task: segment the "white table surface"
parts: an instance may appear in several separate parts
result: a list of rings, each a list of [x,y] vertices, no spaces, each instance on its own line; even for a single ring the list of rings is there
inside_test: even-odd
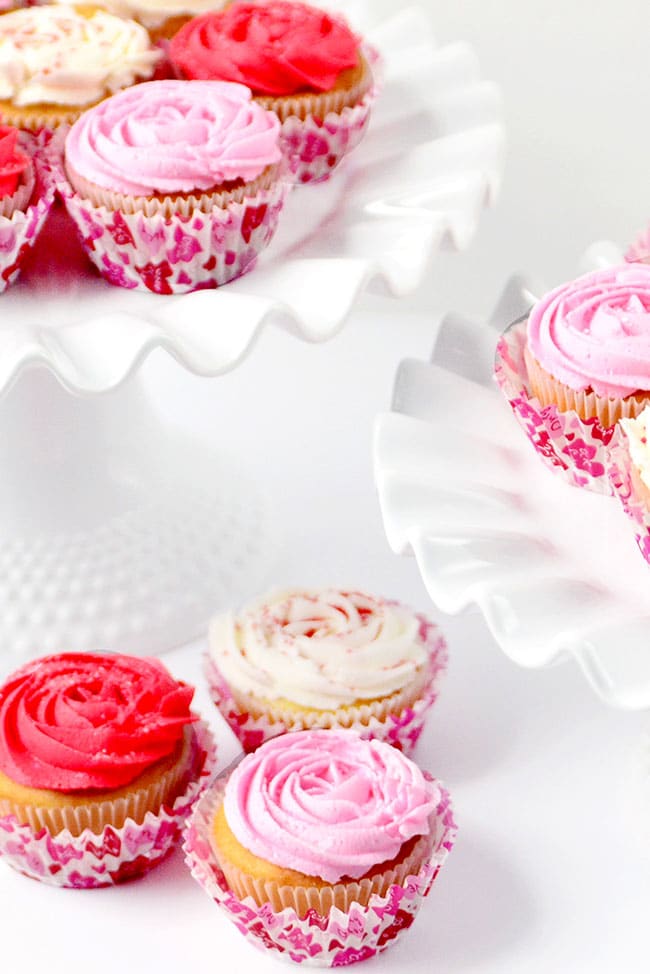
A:
[[[372,479],[371,428],[376,413],[388,407],[395,367],[402,356],[428,357],[438,312],[450,307],[475,314],[486,313],[509,272],[525,268],[549,284],[574,275],[581,251],[598,236],[626,241],[647,219],[648,173],[647,4],[630,0],[616,7],[597,0],[552,6],[539,0],[448,3],[429,3],[440,40],[468,39],[478,49],[485,75],[503,83],[510,132],[510,153],[501,204],[487,217],[471,251],[439,262],[422,291],[402,304],[368,296],[343,333],[326,346],[308,346],[279,331],[266,331],[249,360],[234,373],[215,381],[193,378],[159,352],[144,367],[149,387],[170,420],[244,456],[272,497],[280,539],[269,581],[278,584],[346,583],[396,597],[440,619],[450,643],[451,668],[415,757],[450,785],[460,827],[458,841],[414,928],[392,949],[358,970],[498,974],[646,973],[648,967],[650,884],[648,809],[639,804],[636,757],[649,723],[647,716],[606,710],[571,664],[542,671],[518,670],[501,655],[477,615],[441,619],[432,610],[413,561],[392,556],[384,537]],[[0,867],[0,971],[80,972],[281,971],[287,966],[252,949],[191,880],[178,854],[145,879],[117,889],[83,892],[51,889]],[[170,653],[166,660],[178,676],[199,680],[199,644]],[[236,751],[228,732],[221,728],[222,756],[225,761]]]

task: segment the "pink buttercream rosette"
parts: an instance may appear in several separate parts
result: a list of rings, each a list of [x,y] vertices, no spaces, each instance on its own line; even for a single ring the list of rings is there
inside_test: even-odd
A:
[[[428,654],[428,670],[419,699],[397,713],[388,713],[381,719],[374,715],[369,706],[361,715],[363,719],[347,725],[365,738],[386,741],[408,755],[413,751],[421,735],[427,714],[438,698],[440,681],[446,671],[448,663],[447,644],[438,627],[423,615],[416,614],[420,627],[420,635]],[[335,713],[323,713],[318,720],[305,723],[297,713],[291,724],[278,720],[272,720],[266,715],[252,715],[238,705],[213,659],[207,652],[204,657],[204,669],[211,699],[239,740],[245,752],[251,753],[265,741],[285,733],[317,728],[341,727]]]
[[[616,427],[604,428],[597,419],[584,420],[573,410],[562,411],[555,405],[543,406],[530,390],[524,355],[526,345],[527,320],[520,320],[511,325],[500,338],[497,344],[495,362],[495,377],[517,420],[544,464],[554,473],[572,485],[589,489],[598,493],[611,494],[612,490],[607,474],[608,462],[608,448]]]
[[[31,156],[34,168],[35,183],[31,198],[25,208],[15,209],[10,216],[0,215],[0,294],[18,277],[22,266],[33,247],[44,225],[55,198],[55,175],[48,147],[51,135],[47,132],[42,132],[36,135],[22,132],[19,139],[21,149]]]
[[[279,122],[252,102],[250,91],[242,86],[220,82],[182,82],[169,80],[144,83],[119,93],[88,111],[71,129],[65,144],[65,164],[60,153],[57,168],[57,188],[75,225],[87,255],[105,279],[114,285],[162,294],[178,294],[222,285],[251,270],[274,234],[291,183],[285,181],[279,146]],[[215,192],[211,187],[237,185],[237,190]]]
[[[441,796],[432,820],[433,844],[430,855],[416,875],[408,876],[402,884],[391,885],[384,896],[372,895],[367,906],[354,904],[345,912],[333,907],[326,917],[311,909],[303,919],[290,906],[277,913],[270,905],[258,906],[250,896],[241,901],[229,888],[210,843],[210,826],[216,808],[222,797],[226,782],[222,776],[210,787],[196,805],[185,830],[183,847],[187,864],[194,879],[230,918],[243,936],[259,949],[267,950],[284,959],[317,967],[340,967],[370,958],[383,951],[409,928],[454,844],[457,829],[448,792],[438,784]]]
[[[78,889],[96,888],[120,884],[146,872],[165,858],[177,843],[185,822],[213,772],[216,760],[214,739],[203,721],[193,724],[195,737],[194,765],[198,772],[170,807],[162,807],[157,813],[147,812],[141,824],[128,818],[121,828],[105,827],[100,835],[86,829],[77,837],[66,830],[53,837],[46,829],[36,832],[28,825],[21,825],[14,816],[0,817],[0,856],[15,869],[27,876],[55,886]]]

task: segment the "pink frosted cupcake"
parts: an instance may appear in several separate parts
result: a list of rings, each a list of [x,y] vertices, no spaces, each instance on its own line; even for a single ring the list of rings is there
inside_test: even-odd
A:
[[[190,708],[193,689],[175,680],[159,661],[115,654],[67,653],[36,660],[17,671],[0,688],[0,856],[24,874],[55,885],[83,888],[116,884],[147,870],[168,853],[209,772],[208,754],[212,749],[209,735]]]
[[[188,824],[185,842],[186,859],[194,876],[249,940],[295,961],[338,967],[370,957],[383,949],[411,924],[456,836],[449,796],[439,783],[422,773],[408,758],[383,742],[364,740],[352,731],[308,731],[268,741],[240,763],[227,780],[218,780],[208,789]]]
[[[44,133],[37,137],[8,126],[0,126],[0,294],[18,275],[22,265],[39,235],[54,201],[55,187],[47,151],[48,134]]]
[[[88,255],[105,279],[116,285],[167,294],[219,286],[251,269],[274,233],[288,188],[283,182],[278,119],[251,101],[250,90],[240,85],[215,82],[154,81],[138,85],[110,98],[83,115],[72,127],[65,141],[65,171],[60,173],[59,188],[68,211],[77,226]]]
[[[297,182],[307,182],[326,178],[347,152],[356,146],[364,134],[375,92],[372,71],[360,40],[341,17],[296,0],[272,0],[262,3],[233,2],[224,10],[207,13],[188,22],[172,39],[169,50],[170,61],[181,78],[236,81],[250,87],[257,103],[277,114],[282,123],[283,148],[291,160]]]
[[[317,728],[354,728],[364,736],[383,739],[409,752],[418,740],[426,715],[437,696],[439,682],[447,663],[446,645],[437,627],[423,616],[398,603],[356,591],[295,589],[270,593],[235,615],[222,615],[211,623],[206,669],[213,700],[248,751],[266,739],[285,732]]]
[[[608,493],[607,448],[619,419],[636,417],[650,400],[650,266],[626,264],[592,272],[559,287],[542,298],[532,309],[527,320],[513,325],[503,336],[497,348],[496,377],[516,416],[544,461],[574,484]]]

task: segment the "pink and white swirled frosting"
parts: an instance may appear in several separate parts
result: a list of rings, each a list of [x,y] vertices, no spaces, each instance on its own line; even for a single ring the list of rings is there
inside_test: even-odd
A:
[[[238,180],[251,181],[280,159],[278,118],[252,101],[250,90],[242,85],[225,82],[154,81],[141,84],[121,92],[85,113],[72,127],[66,139],[66,164],[70,170],[94,184],[110,191],[138,196],[169,193],[175,194],[209,190],[225,182]]]
[[[353,731],[302,731],[269,740],[240,763],[227,782],[223,807],[228,826],[240,843],[255,855],[277,865],[334,883],[346,876],[357,880],[376,865],[396,858],[402,845],[412,837],[429,834],[429,818],[441,798],[437,784],[426,779],[420,769],[400,752],[385,742],[363,740]]]
[[[287,699],[299,705],[324,710],[334,710],[358,701],[384,697],[405,687],[425,664],[428,656],[420,617],[405,606],[356,591],[295,589],[272,593],[241,611],[235,618],[231,613],[214,619],[210,632],[210,656],[231,688],[266,699]]]
[[[591,389],[599,396],[624,397],[639,391],[650,391],[650,266],[625,264],[589,273],[550,292],[533,307],[528,320],[528,348],[542,367],[556,379],[577,392]]]

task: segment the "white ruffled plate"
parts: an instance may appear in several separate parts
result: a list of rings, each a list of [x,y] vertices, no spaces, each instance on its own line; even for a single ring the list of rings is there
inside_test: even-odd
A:
[[[473,237],[483,208],[498,190],[504,137],[500,97],[496,85],[482,80],[475,56],[465,43],[436,47],[425,12],[416,8],[405,10],[374,27],[371,1],[350,4],[352,18],[385,57],[384,85],[365,140],[328,183],[297,189],[290,200],[278,233],[256,270],[221,290],[173,297],[128,292],[101,282],[72,245],[67,253],[51,254],[51,261],[7,291],[0,301],[0,393],[23,368],[37,363],[47,365],[70,390],[100,393],[119,384],[153,348],[163,347],[196,374],[217,375],[234,367],[244,357],[265,324],[280,325],[307,341],[325,341],[340,329],[359,295],[375,280],[394,295],[403,295],[418,286],[433,254],[448,243],[463,249]]]
[[[402,361],[396,377],[392,412],[378,417],[375,441],[375,471],[388,542],[397,553],[413,552],[431,598],[442,611],[455,614],[473,603],[480,608],[497,643],[512,661],[529,668],[575,659],[598,695],[610,704],[627,709],[650,708],[650,570],[635,546],[634,536],[617,501],[566,485],[543,466],[517,424],[492,377],[494,352],[498,333],[528,310],[539,291],[520,277],[511,279],[488,325],[451,315],[442,320],[431,362]],[[589,265],[608,263],[618,255],[612,245],[595,245],[588,254]]]

